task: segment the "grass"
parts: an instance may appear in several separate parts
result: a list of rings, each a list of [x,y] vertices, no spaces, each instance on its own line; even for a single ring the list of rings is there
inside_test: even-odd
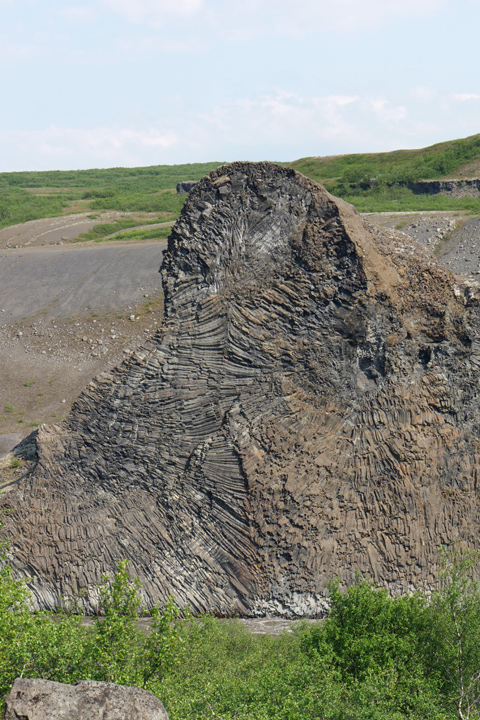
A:
[[[73,194],[80,191],[82,195],[98,198],[112,196],[120,189],[129,191],[134,188],[141,192],[151,190],[155,191],[175,188],[178,182],[186,180],[198,180],[209,172],[224,163],[217,162],[205,163],[149,166],[148,167],[98,169],[63,171],[39,171],[0,173],[0,188],[27,188],[41,195],[60,194],[66,190]]]
[[[75,171],[64,171],[0,173],[0,228],[31,220],[62,215],[71,212],[87,212],[95,216],[98,210],[115,210],[127,212],[168,212],[178,216],[186,196],[176,194],[175,189],[178,182],[186,180],[197,180],[223,163],[211,162],[202,164],[167,165],[138,168],[118,168]]]
[[[147,221],[128,218],[122,218],[110,223],[102,223],[97,225],[87,232],[80,235],[78,241],[82,242],[91,241],[99,242],[107,238],[115,240],[120,240],[141,239],[146,238],[150,239],[167,237],[170,233],[170,227],[156,228],[149,229],[142,226],[149,225],[158,225],[158,223],[171,221],[176,217],[172,214],[169,214],[165,217],[160,217],[156,219]],[[122,230],[136,227],[130,232],[121,232]],[[135,226],[141,225],[141,229]]]
[[[416,195],[406,187],[398,186],[385,186],[362,192],[357,188],[335,193],[355,206],[359,212],[371,213],[380,212],[429,211],[462,211],[480,215],[480,198],[452,198],[442,195]]]
[[[361,212],[378,212],[459,210],[480,213],[480,198],[452,198],[441,195],[416,195],[409,185],[423,179],[440,179],[448,175],[452,176],[466,165],[480,157],[480,134],[468,138],[441,143],[418,150],[401,150],[385,153],[359,154],[325,157],[309,157],[292,162],[287,165],[324,185],[329,192],[350,202]]]
[[[342,183],[350,185],[381,183],[413,182],[424,179],[436,179],[451,175],[480,156],[480,134],[468,138],[440,143],[419,150],[399,150],[385,153],[355,154],[317,158],[312,157],[301,159],[288,164],[289,166],[318,181],[328,185]]]
[[[139,228],[126,232],[114,233],[116,234],[102,239],[106,240],[124,241],[139,240],[143,240],[166,239],[171,233],[171,227],[156,227],[158,228],[147,229]],[[101,241],[97,238],[97,242]]]
[[[0,228],[29,220],[61,215],[70,212],[87,212],[92,220],[97,218],[100,211],[169,213],[172,219],[178,217],[186,196],[175,193],[176,184],[181,181],[198,179],[223,163],[212,162],[201,164],[167,165],[138,168],[120,168],[67,171],[0,173]],[[408,184],[424,179],[438,179],[454,175],[480,158],[480,134],[471,137],[440,143],[419,150],[401,150],[385,153],[355,154],[326,157],[308,157],[284,164],[323,184],[330,192],[351,202],[362,212],[433,210],[466,210],[480,214],[480,198],[449,198],[437,195],[414,195]],[[125,220],[115,224],[115,229],[101,228],[112,223],[98,225],[100,229],[83,239],[98,239],[114,232],[139,225],[140,221]]]

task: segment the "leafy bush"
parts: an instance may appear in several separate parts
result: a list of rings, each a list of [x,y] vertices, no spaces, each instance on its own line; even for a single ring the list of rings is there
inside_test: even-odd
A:
[[[479,553],[461,547],[459,548],[443,548],[441,555],[441,570],[442,588],[432,597],[431,610],[432,623],[430,641],[431,649],[430,656],[431,666],[436,669],[442,681],[442,692],[449,700],[461,719],[480,717],[480,584],[472,578],[472,571],[479,561]]]
[[[435,673],[430,672],[429,657],[425,650],[425,642],[431,628],[431,612],[426,599],[419,594],[390,597],[385,589],[376,588],[372,583],[357,578],[356,582],[344,592],[340,590],[338,581],[332,582],[329,587],[331,606],[328,618],[320,625],[307,632],[301,640],[302,649],[310,657],[329,658],[329,664],[335,668],[343,687],[344,709],[357,707],[358,717],[380,718],[411,717],[443,717],[443,710],[438,700],[438,685]]]
[[[321,622],[300,624],[293,632],[277,637],[251,635],[238,621],[222,621],[212,617],[193,618],[170,598],[163,608],[152,609],[150,631],[142,632],[137,622],[142,609],[140,580],[130,577],[126,560],[120,563],[113,579],[104,578],[99,588],[101,614],[86,628],[75,601],[58,613],[31,613],[29,606],[30,598],[25,582],[15,579],[6,561],[6,549],[4,545],[0,575],[0,692],[4,697],[16,676],[41,677],[70,683],[86,677],[145,687],[155,693],[165,705],[172,720],[200,720],[204,718],[243,718],[251,720],[395,720],[454,720],[477,720],[480,715],[480,587],[470,577],[478,556],[462,550],[444,552],[442,559],[442,587],[430,597],[419,593],[391,598],[386,591],[361,578],[343,591],[336,580],[329,585],[331,608],[328,618]]]
[[[6,549],[4,544],[0,557],[2,565],[0,572],[0,706],[16,677],[37,677],[69,683],[88,678],[146,687],[159,680],[165,672],[179,661],[184,630],[184,614],[170,597],[163,612],[158,606],[152,612],[152,628],[148,636],[139,629],[138,620],[142,609],[139,578],[130,579],[126,560],[119,564],[117,573],[111,582],[106,576],[99,587],[100,599],[100,616],[95,619],[89,628],[84,625],[79,603],[74,599],[56,613],[31,611],[29,591],[24,581],[14,579],[11,567],[7,564]]]
[[[112,582],[106,575],[99,586],[100,598],[99,608],[101,615],[95,619],[87,640],[87,656],[89,660],[89,676],[94,679],[121,684],[139,685],[140,659],[142,648],[139,642],[138,619],[143,609],[140,594],[140,582],[138,578],[131,580],[128,571],[128,561],[123,561],[118,564],[118,570]]]

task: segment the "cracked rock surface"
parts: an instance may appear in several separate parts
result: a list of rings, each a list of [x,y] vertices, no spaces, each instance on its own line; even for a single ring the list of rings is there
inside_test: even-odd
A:
[[[38,606],[53,607],[71,590],[84,592],[89,610],[97,605],[96,583],[124,557],[141,580],[148,605],[172,595],[197,611],[247,615],[316,615],[326,607],[326,583],[336,574],[349,583],[357,570],[396,591],[433,587],[437,546],[462,540],[478,547],[479,410],[480,333],[477,284],[454,275],[409,236],[367,224],[351,206],[330,196],[322,187],[291,170],[266,163],[235,163],[212,172],[194,187],[171,235],[162,268],[165,302],[164,325],[144,348],[130,355],[119,367],[96,377],[76,402],[62,424],[40,428],[27,439],[19,480],[3,470],[0,507],[14,510],[5,519],[5,532],[11,539],[11,563],[17,574],[27,575]]]
[[[14,682],[11,690],[5,701],[6,708],[4,720],[168,720],[168,715],[162,703],[151,693],[137,687],[121,686],[113,683],[88,680],[80,681],[72,685],[41,679],[31,679],[17,678]]]

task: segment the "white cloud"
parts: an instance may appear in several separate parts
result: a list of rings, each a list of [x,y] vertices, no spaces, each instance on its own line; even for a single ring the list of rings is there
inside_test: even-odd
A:
[[[138,130],[130,128],[64,128],[53,125],[43,130],[19,131],[0,131],[0,146],[8,149],[4,154],[24,158],[22,169],[74,168],[142,165],[160,163],[159,154],[178,143],[178,136],[173,131],[162,131],[152,128],[144,130]]]
[[[129,22],[159,25],[164,25],[173,20],[187,18],[199,12],[203,6],[203,0],[102,0],[102,5],[106,8],[125,17]]]
[[[29,37],[24,37],[20,27],[14,26],[0,32],[0,61],[14,65],[16,63],[35,58],[44,57],[49,54],[49,49],[45,37],[36,32]]]
[[[59,14],[61,18],[63,18],[69,22],[74,24],[83,23],[89,23],[95,21],[98,16],[98,10],[91,5],[82,5],[78,6],[68,6],[60,10]]]
[[[431,88],[423,86],[417,86],[411,91],[411,95],[421,101],[426,100],[424,101],[429,101],[434,99],[436,94],[435,90]]]
[[[342,32],[369,29],[396,17],[419,17],[429,15],[442,8],[449,0],[334,0],[295,0],[230,0],[222,3],[217,0],[100,0],[101,5],[108,10],[122,16],[132,23],[154,26],[163,26],[172,21],[181,20],[186,23],[190,20],[196,23],[199,31],[205,37],[226,37],[243,40],[272,35],[295,36],[332,29]]]
[[[382,121],[389,122],[398,122],[405,119],[407,116],[407,110],[404,105],[394,106],[385,98],[375,99],[370,101],[373,109],[378,118]]]
[[[169,163],[268,159],[273,160],[292,160],[300,157],[355,152],[373,152],[425,146],[445,140],[468,136],[478,131],[478,107],[475,102],[466,102],[464,96],[473,94],[441,92],[431,88],[413,89],[401,94],[378,96],[339,94],[320,95],[309,97],[282,91],[254,97],[241,97],[231,102],[218,103],[207,111],[179,113],[172,107],[170,116],[164,116],[150,127],[132,127],[131,122],[109,127],[76,128],[52,126],[38,131],[0,131],[0,146],[2,150],[2,170],[135,166]]]
[[[288,34],[323,29],[333,26],[338,30],[349,31],[361,30],[374,27],[397,16],[406,17],[417,17],[432,14],[443,6],[446,0],[337,0],[333,2],[329,0],[300,0],[293,4],[290,0],[250,0],[248,4],[254,7],[261,15],[268,9],[274,24]]]
[[[419,97],[418,88],[408,92],[387,96],[374,97],[355,95],[332,95],[305,97],[281,92],[256,98],[243,98],[231,103],[220,104],[197,119],[204,148],[227,147],[229,153],[222,153],[222,157],[242,157],[254,160],[264,158],[289,160],[304,156],[356,152],[375,152],[406,148],[422,147],[439,141],[468,136],[478,131],[478,119],[474,104],[467,106],[452,94],[425,88]],[[214,150],[211,157],[219,155]]]
[[[458,93],[453,95],[454,98],[462,102],[465,101],[476,100],[480,100],[480,94],[470,93]]]
[[[203,117],[203,124],[215,129],[215,133],[237,146],[263,143],[266,149],[275,144],[280,148],[282,143],[306,147],[310,144],[312,155],[325,143],[342,143],[346,150],[362,141],[367,148],[369,143],[373,149],[381,149],[380,141],[394,126],[399,127],[407,118],[407,108],[402,104],[396,104],[385,98],[372,98],[355,95],[332,95],[302,98],[295,94],[281,92],[255,99],[244,98],[231,103],[219,105]]]

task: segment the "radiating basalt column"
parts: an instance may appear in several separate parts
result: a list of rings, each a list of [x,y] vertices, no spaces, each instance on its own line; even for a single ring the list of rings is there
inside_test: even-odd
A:
[[[98,580],[124,557],[141,579],[149,606],[171,594],[197,611],[248,614],[313,615],[325,608],[326,582],[337,574],[347,583],[358,569],[395,591],[434,586],[437,546],[461,540],[478,546],[479,394],[480,351],[477,288],[455,277],[408,237],[370,227],[352,208],[300,174],[268,163],[235,163],[212,172],[193,188],[171,235],[162,268],[166,320],[157,335],[119,367],[96,378],[81,395],[63,424],[41,428],[35,436],[36,459],[27,475],[0,496],[0,507],[12,509],[3,528],[11,541],[11,562],[17,574],[28,575],[38,606],[53,607],[69,590],[85,592],[88,607],[95,608]]]

